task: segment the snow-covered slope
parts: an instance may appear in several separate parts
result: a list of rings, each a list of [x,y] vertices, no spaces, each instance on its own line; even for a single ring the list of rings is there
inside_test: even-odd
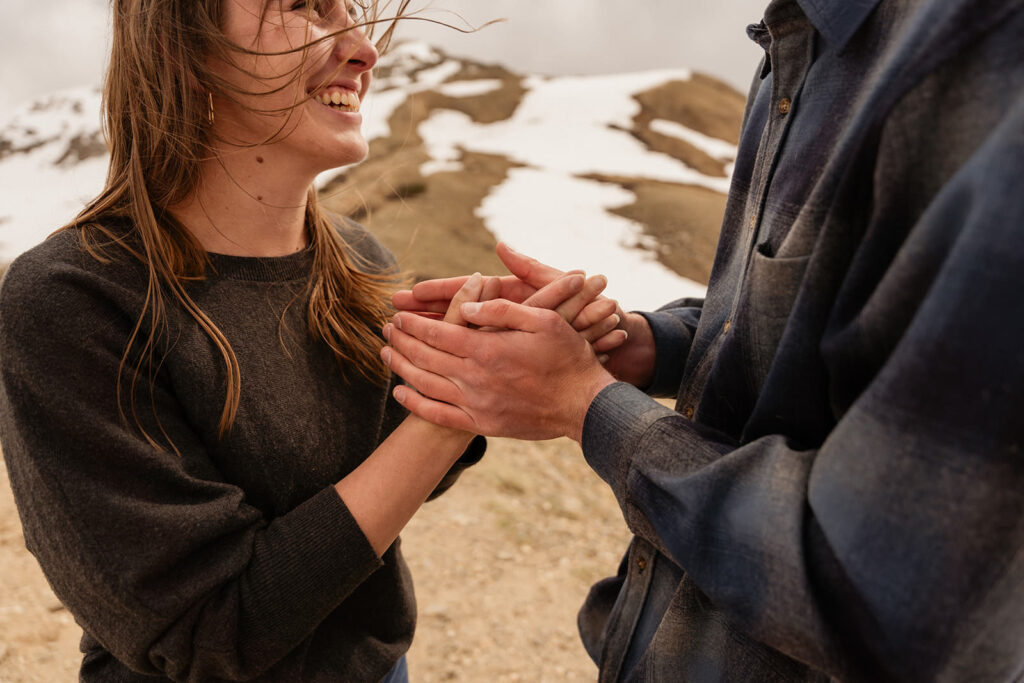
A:
[[[636,96],[662,84],[691,79],[686,71],[662,71],[608,76],[515,79],[523,94],[511,116],[492,122],[478,122],[454,108],[436,107],[415,129],[429,158],[418,170],[426,180],[436,173],[460,172],[465,152],[502,156],[515,166],[473,210],[490,232],[525,252],[562,267],[580,267],[609,275],[615,294],[628,308],[650,307],[675,297],[702,294],[703,286],[679,275],[656,258],[658,247],[640,224],[608,211],[631,204],[637,197],[625,185],[606,181],[609,176],[703,188],[725,194],[735,146],[665,117],[649,121],[648,133],[697,150],[725,169],[718,175],[705,175],[675,156],[654,150],[635,125],[642,108]],[[100,191],[105,176],[106,154],[100,133],[99,92],[84,89],[64,92],[24,105],[0,120],[0,263],[8,262],[74,216],[85,200]],[[402,44],[383,60],[373,91],[364,104],[364,133],[370,140],[399,135],[390,128],[393,115],[413,93],[431,93],[448,101],[484,97],[506,85],[499,79],[473,76],[473,64],[447,56],[421,43]]]

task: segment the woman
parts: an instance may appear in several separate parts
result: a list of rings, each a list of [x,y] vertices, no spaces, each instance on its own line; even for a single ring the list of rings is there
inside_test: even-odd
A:
[[[105,90],[106,126],[112,153],[106,188],[76,220],[11,265],[0,293],[0,435],[27,541],[56,592],[84,629],[82,681],[180,680],[353,681],[405,680],[403,655],[412,639],[415,615],[412,586],[396,540],[400,530],[432,491],[443,489],[484,451],[482,441],[408,417],[394,399],[379,332],[389,316],[393,259],[358,226],[323,215],[311,185],[318,172],[362,159],[366,152],[358,111],[379,52],[366,35],[377,10],[330,2],[281,0],[114,0],[113,50]],[[585,306],[597,293],[578,276],[556,281],[533,298],[576,320],[585,340],[595,339],[617,323],[606,301]],[[459,293],[462,300],[479,298],[484,284],[477,276]]]

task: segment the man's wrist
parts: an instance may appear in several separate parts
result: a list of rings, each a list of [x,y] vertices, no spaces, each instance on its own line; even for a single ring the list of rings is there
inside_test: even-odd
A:
[[[608,386],[618,381],[603,367],[598,365],[581,384],[579,393],[580,399],[578,407],[570,418],[569,428],[565,435],[579,443],[582,439],[582,433],[587,414],[591,405],[596,397]]]

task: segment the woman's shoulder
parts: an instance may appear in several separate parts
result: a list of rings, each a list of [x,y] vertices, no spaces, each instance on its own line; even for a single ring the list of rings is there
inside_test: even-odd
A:
[[[373,271],[386,271],[393,270],[397,264],[396,259],[391,251],[386,247],[367,229],[359,223],[349,218],[334,214],[328,214],[328,218],[331,223],[351,252],[355,254],[361,265],[369,266]]]
[[[6,270],[0,283],[0,318],[14,313],[44,315],[79,310],[90,301],[94,302],[99,298],[133,302],[144,295],[146,280],[141,264],[121,246],[107,245],[89,239],[83,228],[72,227],[58,231],[36,246],[17,257]]]

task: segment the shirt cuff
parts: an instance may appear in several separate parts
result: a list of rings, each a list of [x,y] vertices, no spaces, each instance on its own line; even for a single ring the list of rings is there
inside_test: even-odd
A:
[[[603,389],[592,402],[585,417],[581,441],[584,456],[591,467],[613,490],[620,501],[625,499],[627,476],[637,447],[650,427],[656,422],[667,417],[677,416],[676,412],[658,403],[640,390],[627,383],[617,382]]]
[[[655,347],[655,367],[651,382],[644,390],[648,395],[660,397],[675,397],[678,393],[692,341],[692,332],[676,314],[665,311],[639,312],[648,322],[654,339]]]

